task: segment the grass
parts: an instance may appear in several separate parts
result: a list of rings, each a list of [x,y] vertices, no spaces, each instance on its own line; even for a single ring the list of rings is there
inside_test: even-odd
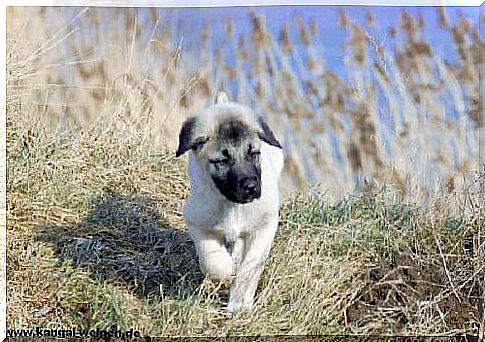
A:
[[[278,40],[265,27],[264,18],[252,16],[252,37],[227,46],[237,51],[236,67],[223,64],[225,51],[203,49],[197,72],[155,10],[150,12],[153,26],[142,24],[136,10],[114,9],[101,22],[99,10],[70,10],[74,20],[52,28],[36,29],[58,10],[53,8],[9,8],[7,55],[7,323],[9,328],[76,326],[86,328],[133,328],[152,336],[206,336],[288,334],[359,334],[432,335],[477,334],[484,323],[484,298],[483,173],[475,173],[478,157],[476,140],[479,121],[473,106],[478,87],[476,28],[465,17],[451,25],[442,11],[443,27],[453,38],[460,56],[456,65],[446,65],[438,54],[431,56],[417,19],[403,13],[398,51],[383,51],[365,28],[342,14],[339,21],[348,34],[349,80],[344,80],[331,71],[314,68],[322,58],[317,49],[318,28],[297,19],[295,24],[309,59],[304,60],[287,34],[294,26],[285,25]],[[291,190],[282,205],[279,230],[260,285],[255,311],[229,318],[222,309],[228,296],[228,288],[204,278],[198,268],[194,248],[182,219],[181,206],[189,191],[185,161],[173,157],[174,144],[181,120],[205,104],[211,95],[230,81],[236,81],[241,90],[235,97],[255,100],[256,107],[265,111],[284,142],[287,159],[283,185]],[[394,123],[392,135],[385,135],[374,99],[385,96],[387,113]],[[330,147],[332,133],[343,157],[339,162],[333,153],[316,149]],[[313,77],[306,86],[296,81],[303,69]],[[111,59],[106,47],[121,49],[122,60]],[[96,36],[97,53],[85,34],[86,26]],[[148,42],[141,40],[143,27],[153,28]],[[459,124],[445,115],[448,109],[457,113]],[[202,32],[201,43],[206,44],[211,31]],[[314,188],[307,179],[315,178],[322,183]],[[389,138],[389,154],[380,143]],[[364,185],[355,191],[355,177]],[[229,25],[228,37],[238,29]],[[309,170],[322,173],[310,178]],[[300,60],[297,68],[289,60]]]
[[[267,267],[260,284],[254,314],[242,313],[231,319],[222,310],[229,291],[223,284],[215,284],[203,277],[198,268],[194,248],[182,219],[180,207],[189,190],[185,170],[185,162],[174,158],[173,153],[152,151],[142,135],[130,136],[116,129],[110,120],[88,133],[75,131],[60,136],[41,129],[26,137],[24,123],[16,118],[16,109],[9,106],[7,201],[7,251],[8,305],[7,320],[9,328],[76,326],[84,328],[136,328],[147,336],[188,336],[294,334],[332,334],[353,333],[433,335],[438,334],[477,333],[480,322],[479,307],[481,292],[483,243],[480,230],[484,218],[478,216],[431,216],[417,206],[407,203],[395,192],[388,189],[351,196],[337,203],[328,201],[325,195],[317,192],[295,194],[283,202],[279,231]]]

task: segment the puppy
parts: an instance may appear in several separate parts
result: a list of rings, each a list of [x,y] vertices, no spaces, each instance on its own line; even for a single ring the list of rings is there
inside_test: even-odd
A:
[[[179,144],[176,156],[189,152],[189,172],[191,187],[191,196],[184,205],[183,214],[197,251],[201,271],[217,281],[233,278],[227,310],[232,314],[244,309],[252,309],[255,293],[278,226],[279,202],[278,182],[282,171],[284,159],[281,146],[264,119],[245,106],[229,101],[224,93],[219,93],[214,105],[199,115],[185,120],[179,135]]]

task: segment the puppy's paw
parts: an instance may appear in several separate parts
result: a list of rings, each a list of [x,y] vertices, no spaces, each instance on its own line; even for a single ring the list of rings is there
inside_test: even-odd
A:
[[[242,300],[234,298],[231,298],[226,308],[227,312],[233,315],[237,314],[238,312],[245,311],[251,311],[253,308],[254,303],[254,299],[250,299]]]

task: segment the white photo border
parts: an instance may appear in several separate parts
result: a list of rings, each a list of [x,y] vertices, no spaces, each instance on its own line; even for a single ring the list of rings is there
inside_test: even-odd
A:
[[[458,6],[463,7],[470,6],[477,7],[482,5],[484,1],[480,0],[352,0],[276,0],[257,0],[186,0],[182,5],[179,0],[152,1],[148,0],[100,0],[96,1],[90,0],[8,0],[1,6],[0,15],[0,34],[2,38],[2,44],[0,60],[2,65],[6,66],[6,8],[10,6],[84,6],[123,7],[213,7],[236,6],[300,5],[349,5],[372,6],[408,6],[412,7],[423,6]],[[4,340],[6,336],[6,221],[6,68],[2,66],[0,73],[5,87],[1,93],[2,107],[2,114],[0,118],[0,266],[0,341]]]

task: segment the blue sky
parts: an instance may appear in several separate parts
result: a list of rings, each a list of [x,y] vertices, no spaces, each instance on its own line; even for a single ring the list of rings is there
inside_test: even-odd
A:
[[[292,34],[292,40],[304,59],[307,48],[299,49],[296,26],[294,18],[299,15],[307,22],[317,20],[319,31],[316,47],[317,53],[323,55],[327,67],[344,78],[347,77],[344,62],[344,47],[349,33],[337,25],[340,9],[345,10],[349,18],[365,25],[367,13],[371,13],[375,18],[375,26],[365,28],[388,52],[393,51],[396,40],[389,37],[388,30],[390,26],[398,26],[400,22],[401,12],[405,10],[416,16],[421,15],[425,23],[424,32],[425,40],[430,41],[434,52],[448,61],[453,61],[457,54],[449,32],[438,27],[437,7],[361,6],[313,6],[289,5],[287,6],[201,7],[158,7],[161,16],[160,27],[171,26],[174,47],[182,41],[182,51],[187,56],[198,56],[200,49],[199,41],[204,25],[210,23],[212,30],[212,46],[220,46],[228,53],[227,58],[229,65],[234,62],[230,55],[234,52],[233,45],[224,41],[225,37],[224,28],[226,18],[235,23],[236,31],[234,36],[236,40],[240,35],[247,36],[251,31],[249,16],[252,11],[265,17],[267,26],[274,36],[278,37],[282,24],[288,23]],[[480,7],[463,7],[447,7],[446,11],[452,22],[457,20],[460,13],[478,23]],[[138,11],[138,23],[143,25],[145,37],[141,40],[147,43],[154,24],[150,19],[150,9],[142,7]],[[85,16],[81,16],[75,23],[87,40],[95,33]],[[60,7],[60,12],[66,22],[78,15],[86,7]],[[110,7],[93,7],[89,10],[99,11],[102,18],[112,21],[117,16]],[[58,17],[58,7],[52,13]],[[188,63],[196,62],[189,57]],[[117,24],[124,25],[121,20]],[[108,50],[100,53],[110,53]],[[102,35],[106,32],[97,32]],[[194,69],[199,68],[194,64]]]
[[[250,30],[249,13],[255,12],[266,17],[267,27],[277,37],[283,23],[288,23],[292,31],[294,44],[298,42],[296,28],[294,24],[294,16],[299,15],[307,22],[314,19],[318,22],[319,34],[317,45],[319,52],[323,52],[328,67],[338,72],[343,70],[343,49],[348,33],[337,25],[339,10],[344,9],[350,18],[364,24],[367,13],[372,13],[375,18],[375,27],[365,28],[378,42],[384,42],[384,48],[388,51],[392,51],[395,41],[388,36],[388,28],[399,24],[401,11],[405,10],[415,15],[421,15],[425,22],[424,35],[426,40],[431,42],[434,52],[449,60],[453,60],[456,55],[450,34],[439,28],[436,7],[364,6],[311,6],[290,5],[284,6],[204,7],[172,7],[158,8],[161,18],[161,26],[171,25],[175,45],[182,41],[182,51],[198,50],[198,42],[205,23],[210,23],[212,28],[214,45],[222,44],[224,40],[224,25],[225,19],[231,19],[235,24],[236,28],[235,37],[249,34]],[[456,21],[459,12],[470,18],[478,24],[479,12],[479,7],[465,7],[447,7],[447,12],[452,21]],[[81,11],[83,7],[71,7],[66,9],[66,17],[72,17]],[[149,16],[149,8],[139,8],[141,22]],[[153,22],[147,19],[145,34],[151,34]],[[103,17],[109,17],[110,7],[97,7],[103,13]],[[84,18],[77,22],[82,27]],[[303,54],[305,49],[300,49]]]
[[[158,10],[163,18],[178,28],[175,32],[176,41],[183,40],[185,49],[196,48],[200,33],[205,23],[209,22],[213,28],[215,44],[221,43],[224,37],[224,19],[229,18],[234,22],[237,29],[235,37],[248,34],[250,30],[248,16],[252,11],[265,16],[268,28],[277,37],[282,23],[294,24],[294,17],[299,14],[307,22],[313,19],[317,20],[320,32],[318,47],[324,52],[329,68],[336,70],[343,70],[343,47],[347,33],[337,25],[338,14],[340,9],[344,9],[349,17],[363,24],[368,12],[372,13],[375,17],[375,27],[366,29],[380,42],[385,42],[383,47],[390,48],[393,40],[388,37],[388,28],[399,24],[401,11],[406,10],[415,15],[419,14],[424,18],[425,24],[424,32],[426,40],[431,41],[434,52],[449,60],[454,60],[455,54],[450,35],[438,27],[437,11],[435,7],[366,6],[247,6],[241,7],[183,8],[162,8]],[[470,18],[478,24],[479,12],[479,7],[448,7],[447,12],[453,22],[461,13]],[[296,30],[293,31],[296,39]]]

